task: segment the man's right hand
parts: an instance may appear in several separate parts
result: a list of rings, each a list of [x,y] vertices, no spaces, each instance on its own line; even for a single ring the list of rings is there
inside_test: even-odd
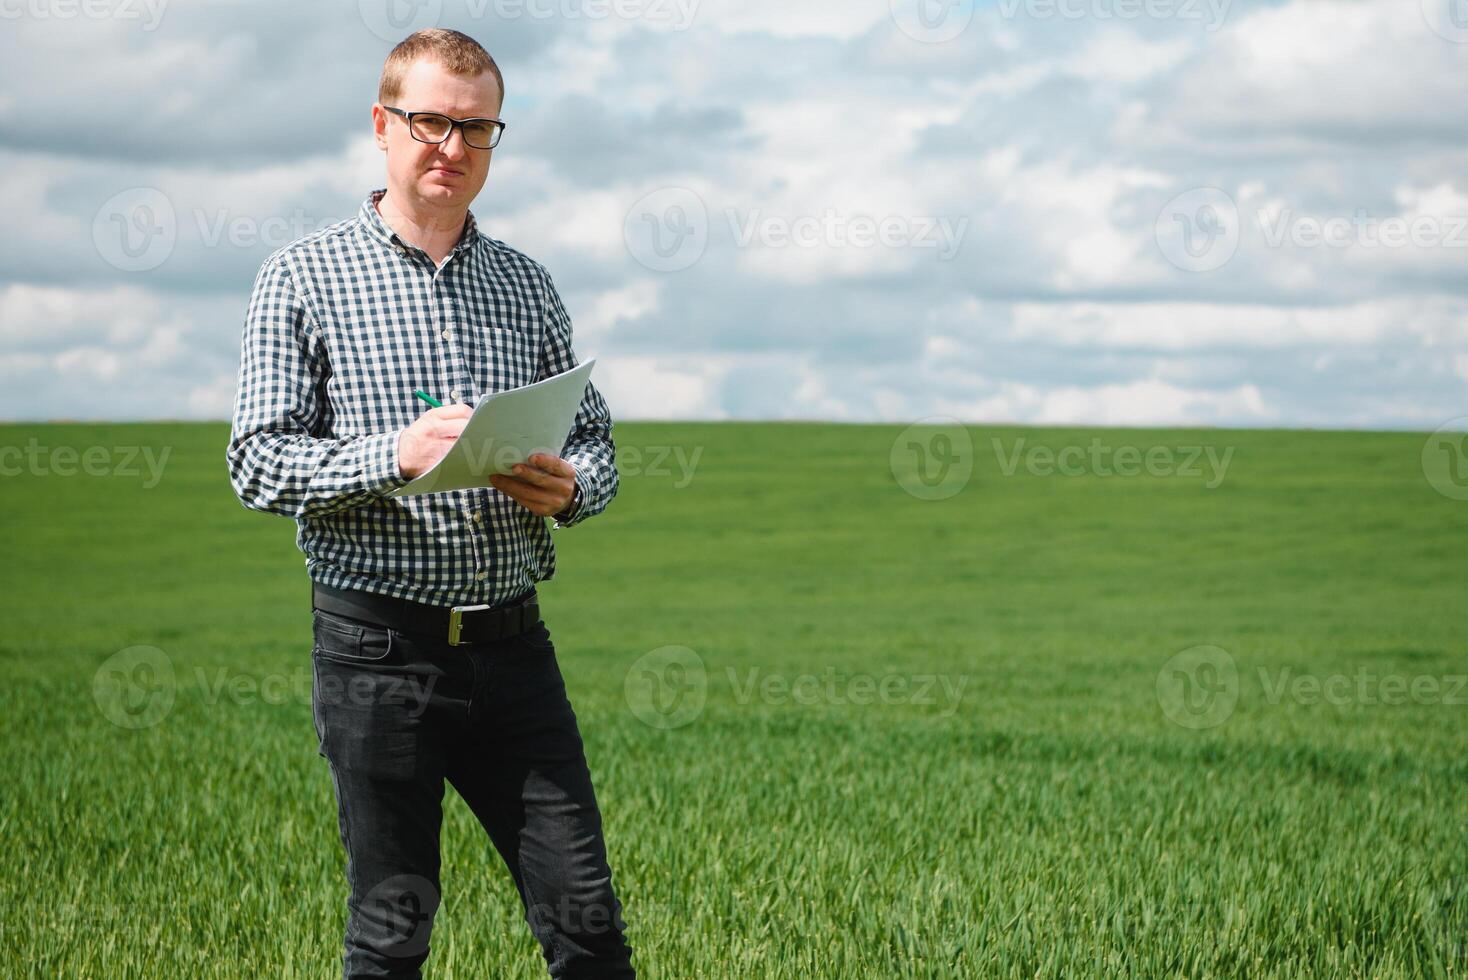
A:
[[[415,478],[430,469],[447,454],[465,427],[473,410],[462,403],[427,410],[400,433],[397,446],[399,471],[404,478]]]

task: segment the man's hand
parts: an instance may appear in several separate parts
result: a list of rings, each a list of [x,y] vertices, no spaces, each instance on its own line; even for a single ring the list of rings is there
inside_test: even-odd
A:
[[[508,495],[539,516],[548,517],[561,512],[571,503],[574,494],[576,470],[572,464],[557,456],[537,452],[528,457],[527,464],[518,464],[513,468],[514,476],[495,474],[490,476],[490,485]]]
[[[401,432],[398,442],[398,462],[401,476],[412,479],[427,471],[446,455],[465,427],[472,411],[466,404],[456,404],[427,410]]]

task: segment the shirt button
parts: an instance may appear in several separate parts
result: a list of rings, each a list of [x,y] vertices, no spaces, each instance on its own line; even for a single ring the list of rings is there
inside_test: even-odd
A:
[[[481,581],[485,580],[487,576],[487,572],[484,570],[480,570],[475,573],[475,579]]]
[[[476,524],[481,524],[483,519],[481,511],[475,510],[471,515],[471,520]]]
[[[454,390],[450,392],[450,397],[451,401],[456,402],[460,401],[460,391]]]
[[[446,329],[442,331],[441,337],[446,341],[452,340],[452,329]]]

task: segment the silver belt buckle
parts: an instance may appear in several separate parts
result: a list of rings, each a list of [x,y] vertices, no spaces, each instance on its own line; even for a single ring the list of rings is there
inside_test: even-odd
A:
[[[492,608],[487,604],[451,607],[448,632],[448,644],[452,646],[459,646],[462,630],[462,614],[466,612],[475,612]]]

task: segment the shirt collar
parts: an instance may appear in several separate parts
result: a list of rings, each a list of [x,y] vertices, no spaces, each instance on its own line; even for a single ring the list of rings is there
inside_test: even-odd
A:
[[[360,222],[370,236],[388,246],[403,251],[417,247],[404,240],[387,225],[378,211],[376,205],[386,193],[386,188],[372,191],[363,202],[359,211]],[[477,223],[471,211],[466,211],[465,223],[460,237],[450,255],[454,254],[471,246],[478,238]]]

